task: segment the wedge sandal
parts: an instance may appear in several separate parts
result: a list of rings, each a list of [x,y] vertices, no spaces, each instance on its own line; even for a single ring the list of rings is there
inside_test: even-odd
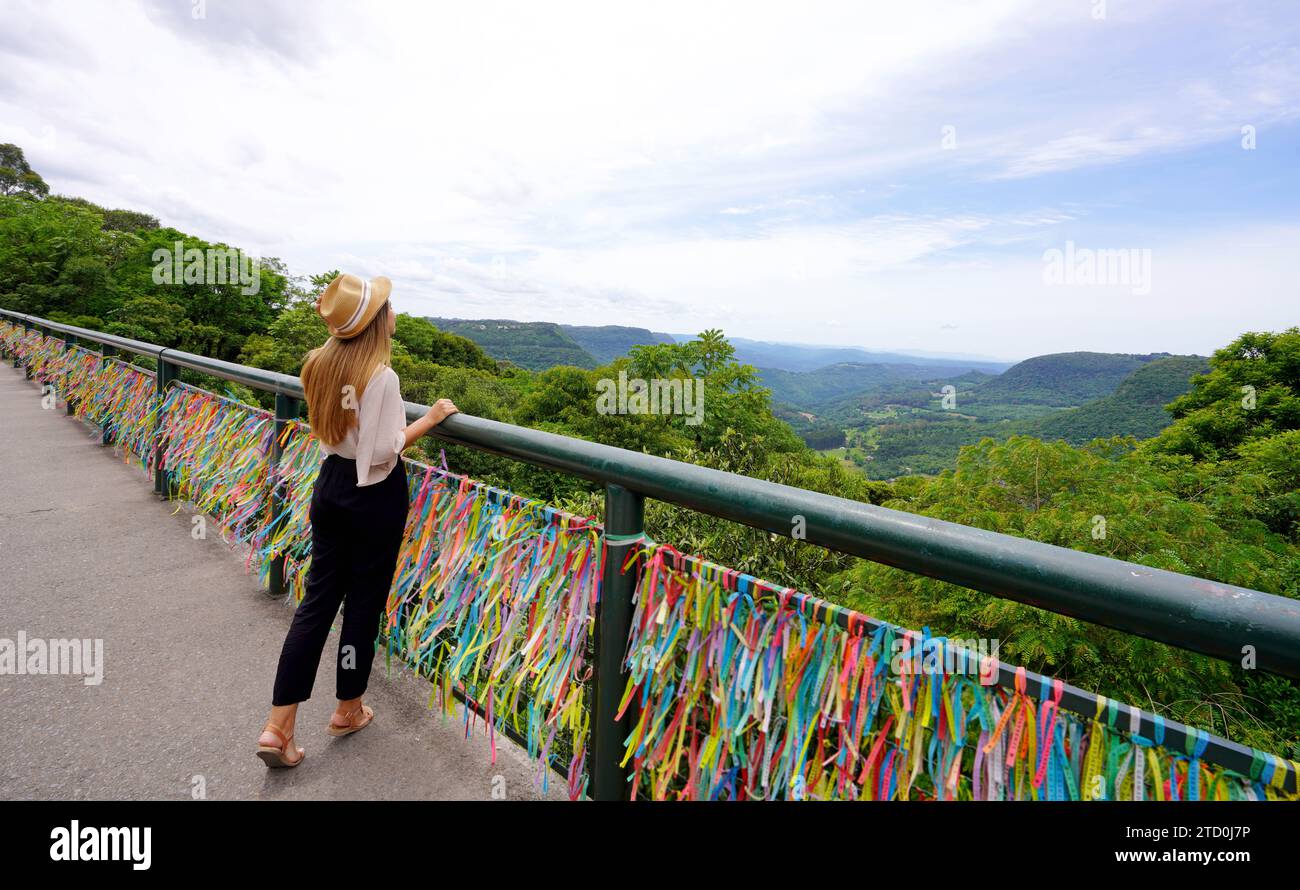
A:
[[[305,757],[305,750],[301,748],[296,748],[298,755],[296,759],[290,759],[288,755],[293,739],[293,734],[286,737],[283,731],[272,723],[268,722],[263,732],[270,732],[279,738],[281,744],[277,747],[259,744],[256,753],[259,758],[270,768],[290,768],[298,766]]]
[[[331,718],[328,728],[329,735],[335,737],[343,737],[359,731],[367,726],[373,721],[374,716],[373,709],[362,703],[360,706],[346,714],[349,722],[346,726],[336,725]],[[360,713],[365,718],[358,723],[357,717]]]

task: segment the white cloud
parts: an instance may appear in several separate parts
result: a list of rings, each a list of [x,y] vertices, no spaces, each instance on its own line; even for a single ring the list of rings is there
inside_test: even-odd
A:
[[[833,333],[884,346],[922,333],[919,306],[944,305],[948,350],[966,336],[989,336],[981,351],[1018,350],[1016,338],[982,331],[969,306],[926,289],[982,286],[992,312],[1026,323],[1044,304],[1020,290],[1017,263],[1036,263],[1040,240],[1099,209],[1058,199],[1048,184],[1027,197],[1015,187],[1074,169],[1102,168],[1233,138],[1243,121],[1267,128],[1293,119],[1300,104],[1300,62],[1269,15],[1245,16],[1212,1],[1201,6],[1221,27],[1207,35],[1178,19],[1186,3],[1111,4],[1104,23],[1076,0],[914,0],[908,3],[591,3],[365,4],[206,0],[206,19],[191,18],[191,2],[0,2],[0,141],[17,141],[56,189],[157,214],[166,224],[283,259],[302,273],[341,267],[394,278],[399,307],[442,314],[641,324],[680,331],[719,323],[736,334],[788,338],[788,331],[815,332],[817,311],[848,321]],[[1009,192],[948,196],[944,189],[1001,185]],[[945,152],[940,128],[954,125],[958,146]],[[1183,42],[1193,38],[1195,57],[1179,58]]]

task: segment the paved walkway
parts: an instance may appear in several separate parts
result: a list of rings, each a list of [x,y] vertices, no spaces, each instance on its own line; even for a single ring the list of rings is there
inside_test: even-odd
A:
[[[332,740],[324,730],[333,705],[333,652],[336,635],[327,643],[313,698],[300,708],[298,741],[308,758],[298,769],[269,771],[252,753],[268,709],[274,669],[292,610],[282,599],[269,597],[236,554],[214,534],[193,540],[189,508],[157,499],[145,474],[99,444],[99,434],[58,409],[42,410],[38,387],[7,361],[0,368],[0,639],[103,639],[103,683],[89,686],[76,676],[0,674],[0,693],[5,725],[0,734],[0,799],[190,799],[201,785],[208,799],[493,799],[539,798],[535,768],[522,751],[498,735],[497,763],[492,766],[481,720],[467,740],[462,716],[444,718],[426,707],[430,684],[395,666],[387,678],[379,656],[366,699],[377,711],[374,725],[353,737]],[[556,776],[546,798],[566,800],[563,780]]]

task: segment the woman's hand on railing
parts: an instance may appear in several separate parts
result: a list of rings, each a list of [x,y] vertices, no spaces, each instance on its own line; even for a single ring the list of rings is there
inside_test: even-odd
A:
[[[414,442],[429,432],[435,426],[439,424],[449,415],[459,410],[450,399],[440,399],[431,406],[421,418],[407,426],[404,431],[405,441],[403,448],[408,447]]]
[[[429,409],[423,417],[430,421],[430,426],[435,426],[442,422],[449,415],[455,413],[459,410],[451,400],[446,398],[438,399]]]

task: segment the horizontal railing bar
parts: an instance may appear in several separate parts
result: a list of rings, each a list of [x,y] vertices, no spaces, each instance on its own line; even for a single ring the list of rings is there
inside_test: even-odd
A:
[[[639,494],[791,538],[801,516],[804,540],[813,544],[1240,664],[1249,653],[1258,669],[1300,679],[1300,601],[1039,542],[720,471],[688,463],[457,413],[432,430],[437,438],[605,484],[617,484]],[[156,346],[122,339],[0,309],[0,314],[84,339],[163,358],[167,362],[265,390],[303,398],[299,378]],[[407,418],[422,416],[428,407],[406,402]]]
[[[159,355],[160,359],[174,365],[243,384],[269,392],[301,399],[305,398],[299,378],[181,351],[167,348]]]
[[[53,331],[57,331],[115,348],[155,358],[166,348],[158,345],[50,321],[41,318],[7,310],[0,309],[0,314],[13,319]]]

